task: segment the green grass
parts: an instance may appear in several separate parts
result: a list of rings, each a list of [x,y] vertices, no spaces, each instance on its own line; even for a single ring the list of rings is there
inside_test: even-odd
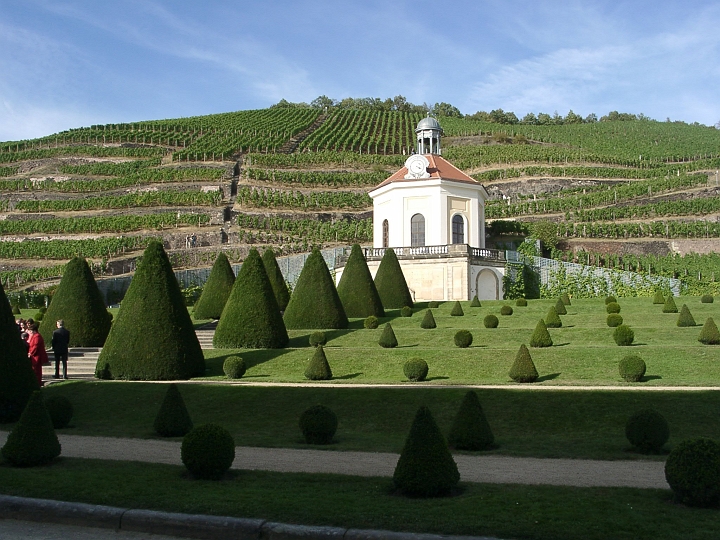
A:
[[[644,539],[663,540],[715,540],[720,534],[717,510],[693,509],[673,504],[670,490],[645,490],[625,488],[582,488],[479,484],[461,484],[463,490],[458,496],[435,499],[411,499],[393,495],[391,480],[387,478],[363,478],[332,475],[243,471],[230,473],[225,480],[217,482],[188,479],[183,467],[134,463],[60,458],[54,465],[19,470],[0,465],[0,484],[6,494],[166,511],[257,518],[288,523],[463,535],[489,535],[504,538],[562,539],[566,538],[634,540]]]
[[[352,320],[350,330],[327,330],[328,342],[326,352],[336,383],[397,384],[405,382],[402,367],[407,359],[420,356],[429,364],[428,384],[514,384],[507,374],[521,343],[527,344],[539,319],[543,318],[556,299],[530,300],[528,307],[515,307],[512,316],[499,316],[500,326],[496,329],[485,329],[481,320],[489,313],[499,314],[503,301],[484,301],[481,308],[469,308],[469,302],[463,303],[464,317],[450,317],[453,302],[446,302],[434,311],[437,329],[421,330],[422,307],[411,318],[399,317],[399,310],[393,310],[382,322],[391,321],[399,343],[397,349],[383,349],[377,343],[384,325],[375,330],[364,329],[362,319]],[[618,362],[629,353],[639,354],[649,367],[641,386],[720,386],[720,347],[706,346],[697,341],[702,325],[707,317],[720,318],[720,304],[701,304],[698,297],[680,297],[676,304],[687,303],[699,326],[688,328],[676,327],[677,314],[666,314],[648,298],[620,298],[623,320],[636,331],[633,347],[617,347],[612,336],[614,329],[607,326],[604,302],[600,299],[574,300],[566,315],[562,316],[563,328],[550,329],[554,347],[529,350],[539,372],[541,385],[600,385],[629,386],[618,374]],[[309,331],[291,331],[289,348],[281,350],[211,350],[205,352],[209,379],[223,380],[222,363],[228,355],[242,355],[248,366],[246,380],[260,382],[305,382],[304,367],[313,352],[308,347]],[[461,328],[471,331],[474,339],[471,348],[459,349],[453,345],[453,335]]]
[[[467,390],[463,388],[436,388],[419,386],[414,388],[294,387],[266,387],[187,383],[179,387],[193,422],[197,425],[209,422],[218,423],[230,431],[239,446],[307,448],[298,426],[299,415],[308,407],[318,404],[329,406],[339,417],[339,425],[335,443],[325,449],[340,451],[350,450],[400,452],[416,411],[423,404],[430,408],[442,431],[446,434]],[[655,408],[668,419],[671,431],[668,449],[685,438],[702,436],[720,439],[720,425],[717,421],[717,412],[720,408],[720,391],[683,392],[673,391],[635,392],[604,390],[590,391],[552,389],[537,392],[509,389],[478,389],[479,398],[499,446],[489,453],[516,456],[616,459],[664,459],[665,455],[645,456],[630,451],[624,432],[626,420],[638,409]],[[154,438],[153,422],[166,391],[166,384],[70,381],[52,385],[43,391],[48,395],[65,395],[72,401],[76,412],[70,426],[59,432],[69,434],[142,438]]]

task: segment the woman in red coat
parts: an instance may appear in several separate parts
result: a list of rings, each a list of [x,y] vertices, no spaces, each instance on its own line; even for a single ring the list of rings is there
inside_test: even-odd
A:
[[[46,352],[43,338],[38,332],[38,326],[36,323],[29,326],[29,337],[28,341],[29,347],[29,351],[28,355],[31,361],[33,370],[35,372],[39,386],[43,386],[42,377],[42,365],[48,362],[48,356]]]

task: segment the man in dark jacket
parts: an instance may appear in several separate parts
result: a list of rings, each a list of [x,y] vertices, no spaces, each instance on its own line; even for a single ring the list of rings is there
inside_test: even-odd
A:
[[[70,337],[70,333],[64,326],[64,321],[61,319],[56,322],[57,329],[53,333],[51,343],[55,358],[55,372],[54,379],[60,379],[59,366],[62,361],[63,373],[63,379],[68,379],[67,371],[68,348]]]

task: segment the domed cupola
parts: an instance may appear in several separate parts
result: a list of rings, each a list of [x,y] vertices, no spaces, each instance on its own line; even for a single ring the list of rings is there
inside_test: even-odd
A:
[[[419,122],[415,130],[417,143],[416,153],[421,154],[432,154],[441,155],[441,148],[440,143],[443,130],[438,122],[435,118],[428,116]]]

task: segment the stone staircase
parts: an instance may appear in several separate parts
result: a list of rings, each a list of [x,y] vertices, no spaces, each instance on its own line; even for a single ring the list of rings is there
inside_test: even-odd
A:
[[[218,321],[213,321],[201,327],[196,330],[196,334],[200,343],[202,349],[213,349],[213,338]]]
[[[300,143],[324,123],[328,116],[327,114],[322,114],[307,128],[293,137],[292,137],[287,141],[278,149],[278,153],[285,154],[289,154],[295,151]]]

